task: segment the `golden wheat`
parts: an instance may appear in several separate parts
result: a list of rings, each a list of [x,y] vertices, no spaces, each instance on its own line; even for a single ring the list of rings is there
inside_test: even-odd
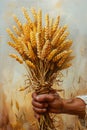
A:
[[[24,24],[23,27],[23,31],[25,40],[29,40],[30,36],[30,33],[29,35],[30,30],[29,26],[26,24]]]
[[[37,50],[37,55],[40,59],[41,57],[41,46],[40,37],[40,33],[37,33],[36,36]]]
[[[45,40],[48,40],[49,38],[49,16],[48,13],[45,17],[46,24],[45,22],[46,25],[45,26]]]
[[[64,65],[60,68],[61,70],[66,69],[72,66],[72,64],[70,63],[68,63]]]
[[[51,39],[53,32],[53,19],[50,19],[49,22],[49,39]]]
[[[28,50],[29,54],[29,55],[31,59],[32,61],[32,59],[35,60],[36,55],[35,55],[30,42],[28,42],[28,48],[29,52]]]
[[[13,15],[14,19],[14,21],[15,21],[17,25],[21,32],[22,30],[22,24],[19,20],[16,15]]]
[[[59,38],[63,35],[64,32],[67,28],[67,26],[63,26],[65,27],[61,27],[61,28],[57,30],[56,34],[51,43],[53,46],[58,46],[59,45],[58,42]]]
[[[24,61],[17,56],[18,55],[13,54],[9,54],[9,57],[10,55],[13,59],[14,57],[21,65],[23,62]]]
[[[14,19],[17,25],[17,27],[13,25],[13,29],[15,33],[15,36],[13,33],[10,29],[7,29],[7,31],[9,35],[14,42],[8,42],[8,44],[12,47],[20,54],[21,58],[14,54],[10,54],[11,57],[15,59],[20,63],[22,64],[23,63],[28,67],[26,67],[28,74],[28,86],[25,87],[25,88],[30,87],[35,91],[36,91],[37,94],[48,93],[53,90],[52,86],[54,81],[56,80],[57,75],[61,70],[69,68],[72,64],[69,62],[75,57],[71,56],[72,51],[70,48],[72,44],[72,41],[66,38],[70,34],[66,31],[67,27],[66,25],[62,27],[59,24],[60,20],[60,16],[57,17],[56,20],[51,19],[48,14],[45,15],[45,26],[43,26],[44,24],[42,24],[42,10],[40,10],[37,12],[34,8],[30,10],[34,18],[32,21],[26,9],[27,8],[22,8],[23,13],[25,18],[26,18],[26,22],[22,24],[16,16],[14,16]],[[48,112],[46,115],[42,115],[40,118],[39,124],[40,130],[46,130],[50,129],[51,130],[55,129],[54,123],[49,114]],[[18,103],[16,101],[16,108],[19,109]],[[21,91],[25,90],[24,88],[20,90]],[[18,120],[21,122],[21,119]],[[60,79],[60,75],[58,75],[59,77]]]
[[[61,58],[67,54],[67,51],[64,51],[58,54],[53,58],[53,62],[56,62]]]
[[[30,34],[30,38],[31,44],[33,48],[36,48],[36,38],[33,31],[31,31]]]
[[[53,32],[56,31],[59,24],[60,18],[60,17],[59,15],[56,19],[56,20],[53,26]]]
[[[60,38],[58,42],[58,44],[64,43],[63,42],[69,34],[69,32],[65,32]]]
[[[37,21],[37,14],[35,9],[33,8],[32,7],[31,11],[34,17],[35,24]]]
[[[47,57],[47,60],[50,61],[51,61],[53,57],[54,57],[58,50],[57,49],[53,49]]]
[[[58,53],[59,53],[64,50],[68,50],[72,44],[72,41],[70,40],[65,40],[62,44],[61,43],[59,47],[58,45]]]
[[[35,69],[36,68],[34,64],[32,64],[34,63],[28,60],[27,60],[25,61],[28,66],[33,69]]]
[[[37,32],[40,33],[41,33],[42,29],[42,10],[40,10],[38,11],[37,22]]]
[[[7,29],[7,31],[9,35],[15,43],[18,41],[17,39],[10,29]]]
[[[9,46],[10,46],[17,50],[19,48],[16,46],[17,45],[11,42],[8,42]]]
[[[32,23],[27,11],[26,8],[25,9],[23,6],[22,11],[30,27],[32,27]]]
[[[65,55],[63,55],[63,56],[59,62],[58,62],[57,66],[60,67],[62,66],[66,59],[72,52],[72,50],[68,50],[70,51],[66,51]]]
[[[17,27],[15,26],[13,26],[14,31],[19,37],[21,34]]]
[[[45,60],[43,59],[46,58],[50,52],[51,50],[51,45],[49,40],[47,40],[43,47],[41,54],[41,59]]]

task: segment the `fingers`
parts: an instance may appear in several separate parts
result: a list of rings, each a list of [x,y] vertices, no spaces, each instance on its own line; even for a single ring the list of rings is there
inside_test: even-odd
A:
[[[48,110],[45,108],[41,109],[36,107],[33,107],[33,110],[38,114],[42,114],[46,112]]]
[[[39,100],[40,100],[39,102],[38,100],[37,96],[38,97],[36,93],[34,93],[32,94],[33,100],[32,101],[33,109],[36,114],[35,115],[36,118],[39,118],[39,116],[37,115],[42,114],[48,110],[46,109],[48,106],[48,104],[44,102],[43,101],[45,101],[43,97],[43,100],[41,96]],[[40,102],[41,100],[42,102]],[[45,96],[45,95],[44,94],[44,96]]]
[[[39,95],[35,97],[35,101],[36,100],[39,102],[52,102],[53,101],[55,97],[51,94],[41,94],[43,95]]]
[[[36,99],[37,95],[34,91],[34,93],[32,93],[32,97],[34,100],[38,100]]]
[[[40,103],[34,100],[32,100],[32,105],[35,107],[41,108],[45,108],[49,106],[48,105],[47,103]]]

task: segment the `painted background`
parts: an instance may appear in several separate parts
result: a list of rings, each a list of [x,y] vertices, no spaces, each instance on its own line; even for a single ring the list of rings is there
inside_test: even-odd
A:
[[[21,20],[21,21],[25,20],[22,18],[24,18],[21,11],[21,7],[25,7],[29,9],[28,10],[32,7],[35,7],[35,9],[41,8],[43,11],[43,15],[48,12],[50,15],[50,16],[55,18],[57,15],[61,15],[61,24],[67,24],[70,32],[70,37],[73,41],[73,48],[74,52],[73,52],[76,57],[74,61],[73,66],[70,70],[68,75],[65,80],[64,85],[70,88],[71,88],[73,84],[75,88],[75,86],[77,87],[79,86],[78,82],[80,82],[78,80],[86,81],[87,73],[86,65],[87,61],[87,38],[87,9],[86,4],[87,6],[87,1],[85,0],[62,0],[0,0],[0,80],[3,84],[4,83],[13,78],[15,80],[17,80],[17,77],[20,77],[24,69],[22,66],[17,63],[12,59],[9,58],[8,53],[11,52],[12,49],[6,44],[9,39],[7,34],[6,32],[6,28],[8,27],[12,27],[12,26],[14,23],[12,16],[14,14],[16,14]]]
[[[25,68],[19,64],[17,63],[13,59],[9,58],[8,54],[14,51],[6,44],[9,39],[8,35],[6,32],[6,28],[8,27],[12,28],[12,26],[14,23],[12,16],[14,14],[15,14],[19,17],[21,21],[24,21],[24,18],[21,11],[21,7],[25,7],[28,8],[28,12],[32,6],[33,7],[36,9],[36,10],[40,8],[43,10],[43,16],[45,13],[49,13],[51,17],[55,18],[57,15],[61,15],[61,25],[66,24],[68,25],[68,29],[70,33],[69,37],[73,40],[73,44],[72,49],[73,49],[73,53],[76,57],[73,61],[73,65],[68,71],[64,72],[64,77],[63,88],[65,89],[66,95],[67,97],[74,96],[76,92],[78,95],[80,91],[81,92],[85,90],[83,89],[87,88],[87,0],[41,0],[0,0],[0,82],[4,87],[5,92],[7,87],[11,89],[15,87],[15,83],[20,86],[21,84],[22,86],[22,76],[23,76],[25,72]]]

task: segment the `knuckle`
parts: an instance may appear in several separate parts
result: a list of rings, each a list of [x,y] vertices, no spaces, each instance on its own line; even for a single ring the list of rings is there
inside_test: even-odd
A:
[[[37,114],[38,112],[38,111],[34,106],[33,109]]]
[[[43,108],[45,106],[42,104],[40,104],[40,107]]]

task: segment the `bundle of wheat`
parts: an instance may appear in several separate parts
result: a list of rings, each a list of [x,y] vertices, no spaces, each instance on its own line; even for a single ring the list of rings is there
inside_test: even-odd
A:
[[[14,15],[14,19],[17,25],[17,27],[13,25],[13,29],[16,35],[9,29],[7,29],[8,34],[9,34],[13,41],[14,42],[8,42],[8,44],[16,50],[20,55],[20,57],[14,54],[10,54],[11,57],[16,59],[20,64],[25,64],[28,73],[27,76],[28,80],[27,78],[28,83],[25,89],[27,88],[30,88],[34,90],[37,94],[48,93],[53,90],[52,85],[53,85],[53,81],[57,79],[56,78],[58,75],[60,78],[60,74],[61,70],[66,69],[71,66],[70,60],[71,61],[74,57],[75,56],[71,56],[72,51],[70,48],[72,44],[72,41],[68,39],[67,38],[67,37],[69,33],[66,31],[67,27],[68,26],[63,26],[62,28],[59,24],[60,18],[60,16],[57,17],[55,21],[54,21],[50,18],[48,14],[46,14],[45,19],[45,26],[42,25],[42,12],[40,9],[37,13],[35,9],[31,9],[32,15],[33,13],[34,20],[32,21],[28,14],[27,10],[24,8],[22,8],[23,13],[26,19],[26,22],[23,24],[20,22],[18,18]],[[47,113],[43,115],[42,115],[40,119],[39,124],[40,130],[54,130],[56,129],[54,125],[50,115]],[[23,87],[20,91],[23,91],[24,89]]]

